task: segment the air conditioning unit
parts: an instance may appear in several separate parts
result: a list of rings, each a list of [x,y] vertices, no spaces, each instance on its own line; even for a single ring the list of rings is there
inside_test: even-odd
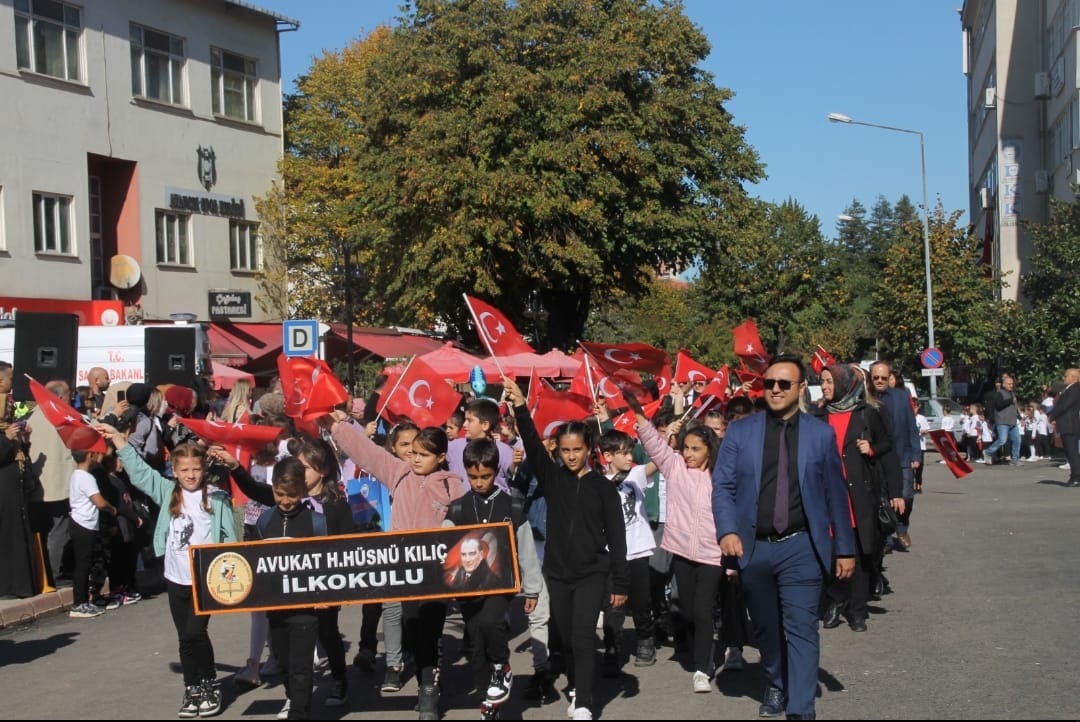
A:
[[[994,108],[996,105],[996,88],[992,87],[988,87],[985,91],[984,104],[984,108]]]
[[[988,189],[984,187],[979,189],[980,199],[980,204],[983,209],[987,209],[991,208],[991,197]]]
[[[1037,99],[1047,99],[1051,97],[1050,74],[1046,72],[1037,72],[1034,76],[1034,97]]]
[[[1048,171],[1044,170],[1040,170],[1035,173],[1034,177],[1035,193],[1046,193],[1049,191],[1050,179]]]

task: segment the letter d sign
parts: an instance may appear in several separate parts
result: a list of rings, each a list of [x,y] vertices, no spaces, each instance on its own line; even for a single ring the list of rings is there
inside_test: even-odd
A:
[[[283,353],[287,356],[316,356],[318,349],[318,320],[290,320],[283,322]]]

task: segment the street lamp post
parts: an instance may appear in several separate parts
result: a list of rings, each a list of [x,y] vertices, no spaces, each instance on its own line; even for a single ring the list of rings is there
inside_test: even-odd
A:
[[[933,314],[930,246],[929,233],[929,211],[927,191],[924,134],[920,131],[854,120],[848,116],[838,113],[830,113],[826,116],[830,122],[860,125],[905,133],[917,135],[920,143],[921,169],[922,173],[923,225],[923,236],[926,292],[927,303],[926,314],[928,329],[928,347],[935,347],[935,340]],[[937,389],[936,376],[930,375],[930,399],[937,399]]]

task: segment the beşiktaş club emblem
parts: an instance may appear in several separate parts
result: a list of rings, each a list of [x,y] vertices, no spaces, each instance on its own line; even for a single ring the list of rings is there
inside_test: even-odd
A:
[[[218,603],[228,606],[232,606],[243,602],[251,592],[253,584],[253,574],[250,564],[242,555],[234,552],[226,552],[215,557],[208,567],[206,578],[207,588],[210,594]]]
[[[216,183],[216,156],[212,147],[205,148],[200,145],[197,149],[198,162],[197,165],[198,176],[202,184],[208,193]]]

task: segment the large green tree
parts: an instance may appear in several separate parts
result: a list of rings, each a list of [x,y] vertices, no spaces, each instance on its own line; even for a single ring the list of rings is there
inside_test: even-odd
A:
[[[929,216],[932,296],[936,346],[942,350],[948,363],[977,364],[997,353],[1001,320],[1000,305],[995,299],[996,281],[986,275],[978,261],[979,241],[971,228],[958,226],[959,212],[946,215],[939,203]],[[922,222],[911,207],[899,202],[896,208],[898,231],[888,252],[887,262],[874,297],[877,323],[884,345],[883,350],[909,376],[919,369],[919,353],[928,343],[925,258]]]
[[[359,74],[359,87],[322,87],[307,101],[315,107],[356,106],[351,153],[354,181],[343,193],[352,207],[347,215],[364,227],[347,235],[365,266],[364,303],[390,321],[422,326],[443,321],[453,332],[469,324],[460,295],[465,292],[491,300],[519,324],[531,298],[539,298],[548,315],[545,345],[568,347],[581,337],[592,303],[621,293],[632,300],[644,293],[657,266],[684,266],[707,249],[723,245],[747,200],[743,184],[760,179],[763,169],[725,105],[733,95],[698,66],[710,50],[704,34],[685,17],[680,3],[667,0],[419,0]],[[320,128],[305,128],[311,138],[302,152],[295,126],[290,145],[301,155],[321,152]]]
[[[754,319],[766,348],[772,352],[808,353],[815,344],[835,340],[824,338],[822,332],[837,321],[823,311],[825,307],[836,308],[839,290],[831,271],[837,254],[835,245],[826,242],[821,232],[819,221],[793,199],[778,205],[758,201],[741,229],[723,245],[702,255],[703,272],[695,285],[696,309],[709,309],[709,316],[697,319],[700,325],[717,318],[728,320],[728,329],[748,318]]]

